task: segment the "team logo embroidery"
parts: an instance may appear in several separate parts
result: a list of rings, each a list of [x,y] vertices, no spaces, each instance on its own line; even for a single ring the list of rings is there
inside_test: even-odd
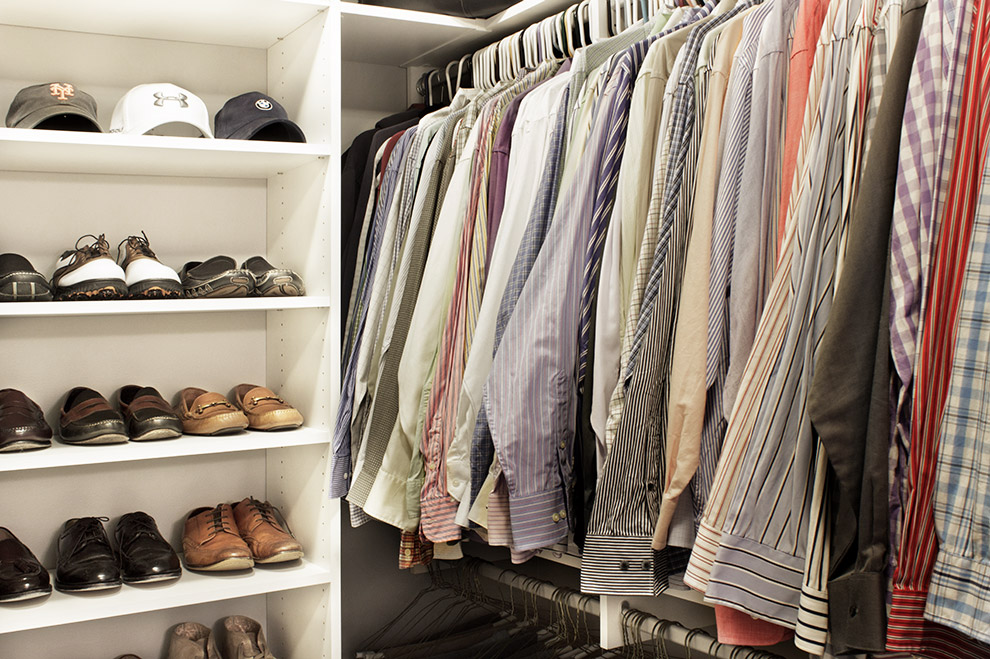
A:
[[[65,101],[70,97],[74,97],[74,88],[72,84],[64,83],[52,83],[50,86],[50,94],[60,101]]]
[[[272,103],[266,99],[260,99],[255,102],[255,106],[260,110],[265,111],[270,111],[273,107]]]
[[[189,108],[187,101],[188,99],[187,95],[181,93],[176,96],[172,96],[166,95],[161,92],[155,92],[154,96],[156,100],[153,105],[160,107],[164,107],[166,101],[171,101],[178,102],[181,108]]]

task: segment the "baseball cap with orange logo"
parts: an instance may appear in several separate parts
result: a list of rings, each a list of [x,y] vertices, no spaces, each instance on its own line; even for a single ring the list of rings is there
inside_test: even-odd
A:
[[[10,106],[6,119],[6,127],[97,132],[103,132],[97,120],[97,106],[93,97],[67,82],[52,82],[27,87],[18,92]]]

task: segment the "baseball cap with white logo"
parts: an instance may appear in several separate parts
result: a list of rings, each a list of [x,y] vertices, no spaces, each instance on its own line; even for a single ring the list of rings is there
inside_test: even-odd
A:
[[[170,83],[151,83],[136,86],[127,92],[117,103],[111,119],[110,133],[193,136],[196,131],[203,137],[212,138],[209,116],[206,106],[202,100],[187,90]]]
[[[237,139],[294,142],[306,142],[305,136],[299,126],[290,120],[285,110],[275,99],[260,92],[249,92],[235,97],[227,101],[215,117],[215,125],[216,137],[220,139]]]

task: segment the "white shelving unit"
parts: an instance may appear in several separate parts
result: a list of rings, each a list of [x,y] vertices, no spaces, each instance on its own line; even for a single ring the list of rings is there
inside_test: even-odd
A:
[[[340,106],[339,10],[327,0],[89,0],[0,0],[0,110],[25,86],[54,81],[70,82],[96,99],[100,124],[107,128],[116,101],[135,84],[170,81],[200,96],[213,116],[228,98],[251,90],[263,91],[278,100],[307,135],[308,144],[295,144],[82,133],[0,128],[0,218],[4,228],[0,251],[23,254],[48,277],[61,253],[85,234],[105,234],[111,245],[145,230],[159,258],[177,270],[186,262],[227,253],[239,262],[258,253],[277,266],[298,271],[310,295],[298,298],[24,303],[0,304],[0,350],[4,356],[0,386],[21,389],[40,405],[54,428],[65,392],[77,385],[91,386],[110,398],[119,387],[133,383],[155,386],[168,400],[183,387],[196,386],[226,394],[241,381],[267,385],[302,412],[307,422],[299,430],[89,447],[58,444],[38,452],[0,455],[0,520],[54,570],[56,540],[66,518],[106,515],[110,533],[119,515],[141,509],[150,513],[173,546],[180,549],[184,518],[191,509],[256,496],[280,507],[307,554],[302,561],[279,568],[218,575],[185,572],[177,582],[86,595],[55,593],[46,599],[0,606],[0,656],[4,659],[104,659],[131,652],[146,659],[161,656],[170,626],[188,619],[212,626],[223,615],[246,614],[261,621],[274,654],[281,659],[335,659],[340,656],[340,559],[339,504],[326,496],[330,438],[339,377],[338,223],[339,129],[333,111]]]

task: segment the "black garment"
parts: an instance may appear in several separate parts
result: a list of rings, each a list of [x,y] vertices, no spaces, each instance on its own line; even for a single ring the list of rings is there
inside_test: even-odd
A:
[[[473,18],[488,18],[514,5],[519,0],[360,0],[362,4],[367,4],[392,7],[411,10],[438,13]]]
[[[884,652],[886,638],[885,573],[889,530],[887,457],[890,429],[889,398],[890,357],[889,344],[889,244],[898,166],[900,134],[907,91],[927,0],[910,0],[905,3],[901,27],[888,72],[857,200],[849,226],[848,249],[818,358],[808,402],[810,416],[828,454],[832,536],[828,589],[830,641],[836,653]]]
[[[374,160],[378,150],[386,141],[397,133],[416,124],[425,109],[413,109],[383,119],[376,124],[376,128],[360,134],[343,156],[341,196],[341,305],[348,305],[355,275],[358,248],[361,240],[361,231],[367,205],[370,197],[374,171]],[[346,329],[346,311],[342,316],[341,337],[343,342]],[[394,118],[400,118],[398,122],[392,124]]]
[[[598,288],[597,281],[592,292],[591,303],[592,312],[589,326],[587,364],[584,381],[578,395],[576,434],[574,445],[573,491],[567,499],[573,503],[570,516],[575,543],[583,549],[588,525],[594,505],[597,479],[597,439],[591,424],[593,379],[597,314]]]

